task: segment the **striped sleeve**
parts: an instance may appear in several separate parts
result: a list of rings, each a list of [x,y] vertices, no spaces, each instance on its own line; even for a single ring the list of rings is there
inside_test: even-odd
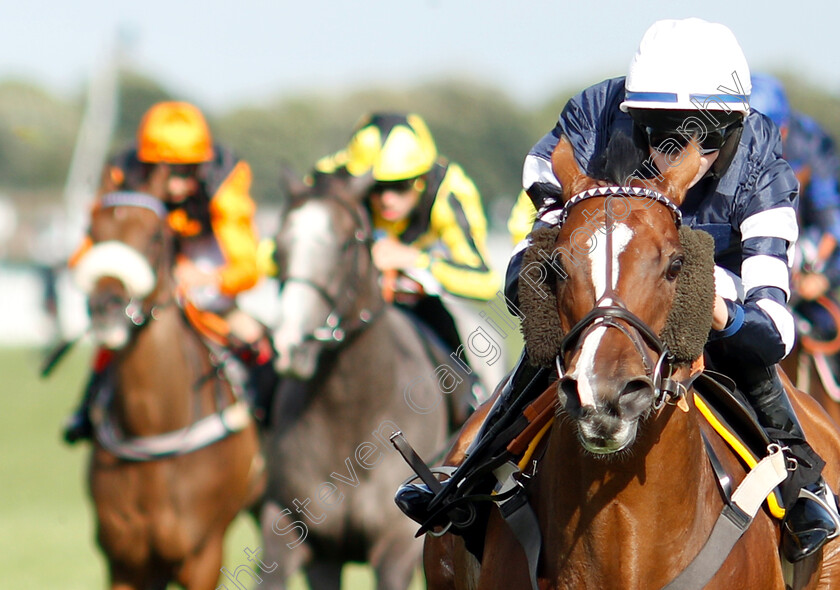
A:
[[[794,319],[786,304],[790,295],[790,270],[793,260],[793,248],[798,236],[796,209],[798,183],[789,165],[779,157],[770,157],[767,165],[763,166],[741,211],[739,225],[741,236],[741,281],[740,295],[744,300],[728,301],[730,324],[712,337],[729,339],[731,344],[753,361],[769,366],[778,362],[790,352],[794,343]]]
[[[549,184],[561,188],[560,184],[553,171],[551,161],[551,155],[559,140],[559,131],[557,127],[546,134],[527,154],[523,167],[522,181],[523,189],[530,192],[531,186]],[[536,202],[535,207],[540,208],[544,203]]]

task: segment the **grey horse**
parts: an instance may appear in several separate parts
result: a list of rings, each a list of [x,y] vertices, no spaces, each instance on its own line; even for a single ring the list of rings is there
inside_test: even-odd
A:
[[[456,406],[469,397],[469,381],[456,361],[422,335],[415,321],[381,297],[380,274],[371,261],[371,223],[362,201],[369,187],[367,180],[325,176],[313,189],[292,191],[296,195],[282,216],[276,255],[281,286],[278,323],[274,335],[278,371],[285,377],[275,399],[270,427],[263,435],[269,478],[266,500],[260,513],[263,547],[259,560],[260,588],[283,588],[288,576],[303,568],[312,589],[340,588],[342,566],[348,562],[368,562],[374,569],[379,590],[404,590],[408,586],[422,554],[422,540],[413,538],[417,525],[401,514],[392,500],[398,485],[412,473],[388,440],[392,433],[400,429],[426,460],[445,450]]]

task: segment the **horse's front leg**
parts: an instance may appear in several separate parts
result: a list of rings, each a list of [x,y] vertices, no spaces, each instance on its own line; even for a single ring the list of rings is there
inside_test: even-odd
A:
[[[286,590],[286,580],[305,565],[312,557],[311,550],[305,541],[308,533],[293,517],[294,513],[283,509],[273,501],[267,500],[260,506],[258,517],[262,540],[262,561],[266,567],[260,574],[264,582],[259,586],[260,590]]]
[[[198,551],[184,560],[176,576],[178,583],[188,590],[213,590],[218,587],[219,582],[226,582],[226,579],[220,580],[221,571],[223,562],[224,529],[213,533]],[[239,574],[236,569],[231,575]]]

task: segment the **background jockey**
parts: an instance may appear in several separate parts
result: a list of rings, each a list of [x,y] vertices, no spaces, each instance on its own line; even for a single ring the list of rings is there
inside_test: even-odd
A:
[[[754,74],[750,106],[770,117],[780,130],[784,158],[790,163],[800,182],[799,219],[800,223],[799,260],[793,288],[800,299],[795,308],[811,322],[814,338],[830,341],[837,333],[838,328],[825,308],[814,301],[822,295],[828,295],[836,301],[836,290],[840,283],[840,190],[837,183],[840,176],[840,162],[834,141],[817,122],[805,115],[791,109],[786,92],[780,81],[768,75]],[[835,376],[840,377],[837,369],[839,365],[835,356],[832,360]]]
[[[419,297],[397,296],[397,302],[430,327],[453,352],[462,343],[456,325],[439,296],[446,293],[474,301],[488,301],[496,295],[501,285],[501,278],[490,266],[486,245],[487,222],[478,190],[459,165],[439,156],[434,140],[424,120],[417,114],[378,112],[363,117],[356,127],[346,148],[319,161],[315,167],[315,173],[331,173],[343,169],[357,177],[371,172],[375,183],[370,191],[368,205],[377,240],[372,249],[373,262],[382,271],[397,271],[419,283]],[[501,362],[495,367],[474,358],[471,363],[486,388],[492,388],[504,373]],[[449,298],[447,304],[455,308],[459,304]]]
[[[266,396],[273,387],[272,351],[261,324],[236,307],[235,296],[258,283],[257,252],[258,239],[254,223],[255,206],[250,196],[251,170],[247,163],[236,158],[228,149],[213,143],[207,122],[198,108],[185,102],[162,102],[152,106],[145,114],[138,128],[136,144],[116,155],[106,166],[98,196],[117,190],[136,190],[145,183],[154,169],[161,164],[168,167],[166,203],[169,224],[177,236],[176,279],[188,302],[202,310],[217,313],[227,320],[233,345],[241,357],[247,357],[252,370],[250,389],[259,388],[263,393],[259,400],[257,415],[265,411]],[[110,351],[103,349],[97,353],[91,378],[86,388],[81,405],[67,422],[64,435],[66,441],[72,443],[91,436],[92,428],[88,412],[92,395],[97,388],[111,355]],[[82,257],[90,246],[90,237],[71,258],[71,265]]]
[[[745,55],[731,31],[723,25],[692,19],[656,21],[645,34],[624,78],[609,79],[586,89],[568,101],[555,126],[528,152],[523,169],[523,186],[538,213],[536,226],[544,226],[563,204],[561,187],[553,172],[551,157],[562,136],[568,137],[578,163],[589,177],[598,177],[600,160],[612,136],[622,133],[632,138],[639,150],[640,176],[650,176],[679,163],[693,136],[698,142],[701,164],[681,207],[683,224],[709,232],[715,240],[716,288],[712,329],[706,349],[716,369],[734,378],[772,437],[790,448],[800,465],[785,485],[786,516],[782,546],[789,560],[796,561],[818,550],[836,529],[831,512],[837,510],[833,495],[827,493],[820,474],[824,462],[811,450],[776,370],[776,363],[789,353],[794,343],[793,317],[786,305],[790,290],[789,256],[798,234],[796,217],[797,179],[782,155],[780,136],[770,119],[749,108],[750,74]],[[485,423],[502,418],[513,397],[522,394],[536,397],[545,387],[519,391],[519,383],[531,381],[523,358]],[[397,493],[406,514],[423,515],[423,504],[431,499],[427,491],[411,483]],[[522,248],[508,266],[507,298],[516,302]],[[481,454],[489,436],[471,447],[471,455]],[[467,474],[460,474],[446,485],[458,485]],[[801,487],[813,494],[798,494]]]

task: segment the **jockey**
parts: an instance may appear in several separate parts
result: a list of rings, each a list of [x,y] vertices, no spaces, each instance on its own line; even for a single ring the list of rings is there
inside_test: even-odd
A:
[[[540,218],[562,206],[562,187],[552,171],[551,156],[562,135],[572,143],[578,164],[590,177],[596,174],[598,162],[612,136],[621,133],[628,135],[660,171],[673,164],[694,136],[701,151],[701,165],[681,207],[684,224],[709,232],[715,239],[716,295],[707,351],[715,369],[733,377],[774,439],[780,439],[798,460],[799,468],[789,476],[789,491],[806,490],[787,502],[782,549],[792,562],[817,551],[836,530],[832,514],[834,500],[826,501],[826,489],[820,474],[823,463],[810,448],[775,367],[794,345],[794,322],[786,303],[790,293],[790,253],[799,233],[796,220],[797,180],[783,156],[779,135],[770,119],[749,109],[750,75],[746,59],[732,32],[723,25],[692,19],[658,21],[645,33],[626,77],[606,80],[583,91],[568,101],[554,128],[531,149],[524,163],[523,186],[539,214],[535,227],[547,225]],[[526,365],[527,350],[484,424],[500,418],[516,396],[537,397],[549,383],[545,380],[536,388],[524,388],[536,371]],[[421,485],[411,484],[399,489],[396,500],[406,513],[421,520],[432,494]],[[523,246],[513,257],[508,268],[506,294],[516,304]],[[470,447],[470,455],[480,454],[489,436]],[[444,484],[457,486],[467,474],[459,474]]]
[[[424,120],[416,114],[379,112],[367,115],[358,123],[346,148],[317,162],[314,172],[329,174],[343,169],[355,177],[371,173],[374,181],[367,202],[377,239],[372,248],[373,263],[383,272],[397,271],[402,275],[398,282],[416,283],[414,296],[397,291],[395,301],[433,330],[451,351],[457,351],[462,343],[454,320],[441,301],[440,295],[446,293],[465,299],[484,302],[493,298],[501,285],[501,278],[490,266],[485,244],[487,223],[480,196],[474,184],[459,165],[439,156],[434,140]],[[487,388],[494,386],[498,379],[485,378],[485,362],[473,359],[472,366]]]
[[[824,295],[835,298],[834,292],[840,284],[840,190],[838,186],[840,162],[833,139],[812,119],[791,109],[783,86],[776,78],[762,74],[752,74],[751,107],[769,117],[779,128],[783,147],[783,156],[793,168],[800,182],[799,220],[801,229],[800,252],[805,258],[803,272],[796,277],[795,292],[801,300],[796,306],[813,324],[814,336],[820,339],[830,340],[838,329],[828,312],[813,300]],[[838,359],[833,357],[836,368]]]
[[[169,225],[176,234],[177,256],[174,272],[180,289],[188,302],[200,310],[219,314],[226,319],[235,350],[251,368],[250,394],[260,398],[254,411],[259,418],[266,409],[268,391],[273,391],[272,349],[261,324],[236,306],[235,296],[258,283],[257,252],[258,241],[254,221],[255,206],[250,196],[251,170],[247,163],[236,158],[228,149],[213,143],[204,115],[194,106],[184,102],[162,102],[152,106],[145,114],[138,129],[136,144],[116,155],[106,166],[99,195],[118,190],[132,190],[143,183],[158,165],[165,164],[169,169],[166,200]],[[68,444],[90,437],[93,429],[87,411],[112,353],[102,348],[98,354],[81,405],[68,420],[63,433]],[[71,266],[83,256],[92,243],[88,236],[71,259]]]

